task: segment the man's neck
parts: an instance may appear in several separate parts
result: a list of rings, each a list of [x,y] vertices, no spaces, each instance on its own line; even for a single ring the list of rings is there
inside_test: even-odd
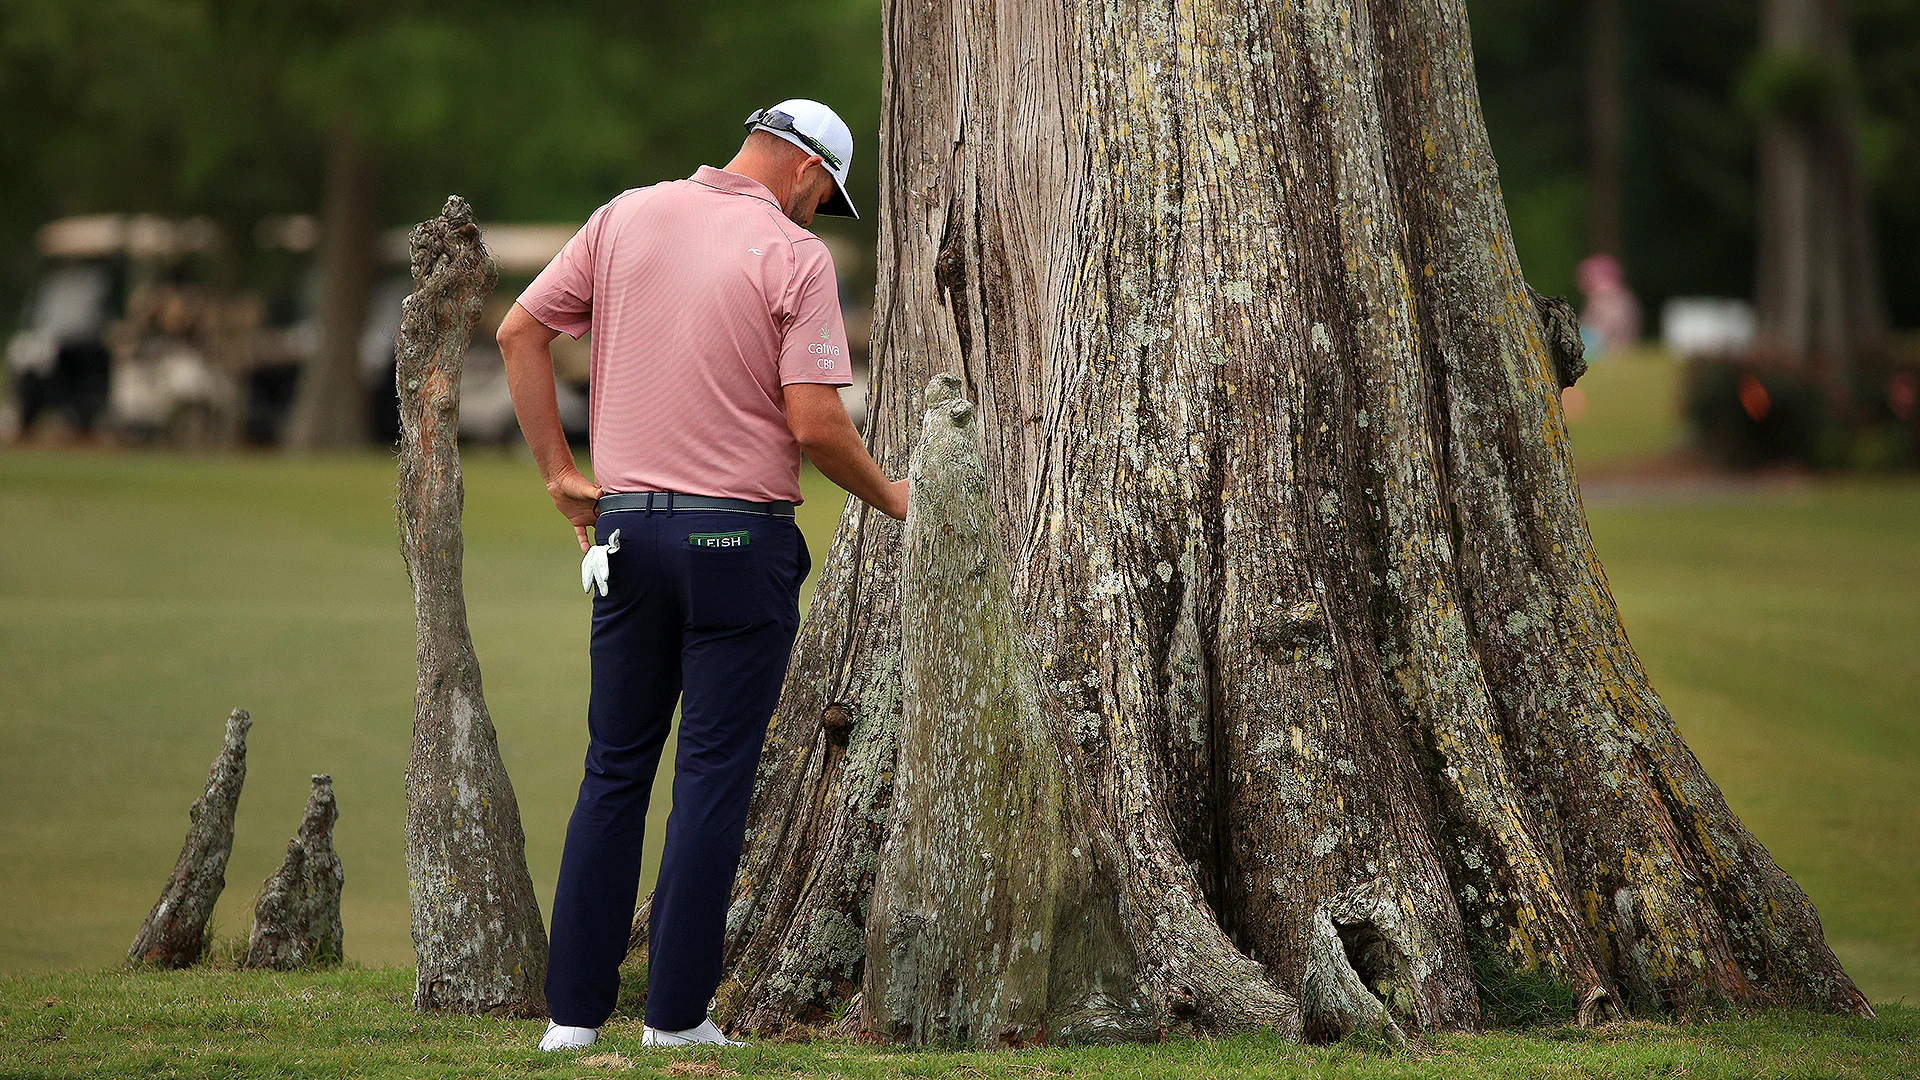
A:
[[[738,154],[723,167],[724,171],[747,177],[759,183],[766,188],[785,213],[793,197],[793,178],[789,175],[782,175],[783,171],[769,167],[767,163],[757,157],[743,152]]]

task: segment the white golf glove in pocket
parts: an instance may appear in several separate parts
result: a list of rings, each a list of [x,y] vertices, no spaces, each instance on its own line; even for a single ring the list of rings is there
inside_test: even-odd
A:
[[[620,532],[617,528],[609,536],[606,544],[592,546],[583,557],[581,576],[583,591],[591,596],[597,586],[601,597],[608,596],[610,572],[609,555],[620,550]]]

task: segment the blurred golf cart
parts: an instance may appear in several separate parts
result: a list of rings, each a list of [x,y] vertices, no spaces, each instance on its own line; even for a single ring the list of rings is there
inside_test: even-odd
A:
[[[482,236],[498,267],[499,282],[484,310],[464,361],[459,432],[464,440],[506,444],[517,437],[518,429],[501,356],[493,336],[519,295],[577,231],[576,225],[504,224],[482,226]],[[394,381],[394,340],[399,328],[402,302],[412,289],[406,269],[408,230],[387,231],[381,238],[382,266],[392,268],[374,289],[361,349],[362,377],[369,391],[369,417],[375,439],[386,444],[398,439],[398,404]],[[856,425],[865,428],[870,312],[849,295],[862,263],[860,247],[833,234],[822,234],[834,256],[841,287],[841,299],[853,362],[854,384],[840,392]],[[551,342],[560,419],[570,442],[585,443],[588,429],[591,334],[576,340],[562,333]]]
[[[505,444],[517,435],[517,425],[494,332],[515,298],[576,230],[573,226],[505,225],[483,227],[483,234],[495,257],[502,278],[476,327],[463,365],[459,434],[468,441]],[[403,302],[413,289],[408,264],[408,229],[391,229],[378,237],[379,274],[371,292],[358,348],[360,380],[366,397],[369,440],[389,446],[399,438],[398,400],[395,385],[395,343],[401,320]],[[319,346],[319,301],[321,290],[317,265],[309,264],[304,284],[293,296],[289,315],[263,342],[264,361],[254,372],[247,433],[252,442],[279,442],[297,396],[299,371]],[[562,336],[554,345],[556,392],[562,425],[571,441],[585,442],[587,426],[587,345]],[[318,225],[311,217],[291,216],[264,220],[257,235],[262,247],[305,252],[317,247]]]
[[[221,230],[205,219],[171,221],[151,216],[97,215],[51,221],[37,237],[45,268],[5,354],[12,377],[12,428],[23,435],[48,422],[85,435],[102,431],[122,440],[194,446],[281,443],[298,394],[301,374],[320,346],[319,224],[306,214],[266,217],[254,228],[248,287],[214,288],[212,265],[232,253]],[[460,435],[471,442],[510,444],[519,433],[495,332],[516,298],[577,230],[573,225],[504,224],[481,227],[501,275],[470,344],[463,371]],[[399,438],[394,349],[403,302],[413,288],[407,264],[407,230],[394,228],[379,236],[379,272],[370,297],[357,355],[370,441],[389,446]],[[865,426],[869,315],[866,305],[849,302],[861,261],[857,245],[825,234],[839,269],[855,384],[841,392],[857,425]],[[552,344],[560,420],[571,442],[587,440],[591,341],[559,335]]]
[[[57,220],[42,227],[36,241],[45,268],[6,351],[13,396],[12,425],[23,433],[49,421],[84,436],[106,429],[137,442],[159,438],[189,444],[224,441],[237,420],[240,398],[236,375],[259,315],[247,298],[218,294],[201,284],[205,261],[221,242],[217,228],[203,218],[177,222],[149,216],[94,215]]]
[[[578,230],[574,225],[504,224],[482,226],[482,236],[496,263],[500,281],[486,303],[465,358],[461,383],[460,436],[467,441],[510,444],[519,434],[502,358],[494,339],[498,327],[520,293]],[[362,348],[362,373],[374,389],[368,409],[376,438],[386,443],[398,438],[398,403],[394,379],[395,358],[393,344],[401,320],[401,305],[413,286],[406,267],[408,230],[395,229],[381,236],[382,264],[396,268],[375,287]],[[562,428],[571,442],[585,443],[588,426],[589,343],[585,337],[578,342],[563,334],[552,343],[557,401]]]

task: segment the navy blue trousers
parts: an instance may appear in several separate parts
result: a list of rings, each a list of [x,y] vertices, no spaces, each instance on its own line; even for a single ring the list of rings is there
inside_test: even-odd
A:
[[[746,814],[764,735],[777,701],[798,623],[798,591],[811,565],[804,538],[792,519],[721,511],[603,512],[596,526],[597,543],[619,530],[621,549],[610,555],[609,595],[595,595],[590,646],[591,688],[584,778],[567,832],[552,916],[546,995],[552,1020],[566,1026],[600,1027],[615,1007],[623,958],[636,905],[643,836],[654,775],[677,701],[681,709],[670,817],[651,911],[646,1024],[675,1031],[701,1024],[720,978],[726,915],[743,843]]]

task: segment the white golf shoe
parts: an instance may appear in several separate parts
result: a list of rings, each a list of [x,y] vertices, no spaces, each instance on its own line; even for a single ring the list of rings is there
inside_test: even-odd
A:
[[[598,1028],[564,1026],[550,1021],[547,1030],[539,1045],[540,1051],[552,1051],[580,1049],[593,1045],[597,1038]]]
[[[746,1046],[744,1042],[729,1040],[709,1017],[696,1027],[678,1031],[665,1031],[649,1026],[644,1028],[642,1045],[663,1047],[693,1045]]]

